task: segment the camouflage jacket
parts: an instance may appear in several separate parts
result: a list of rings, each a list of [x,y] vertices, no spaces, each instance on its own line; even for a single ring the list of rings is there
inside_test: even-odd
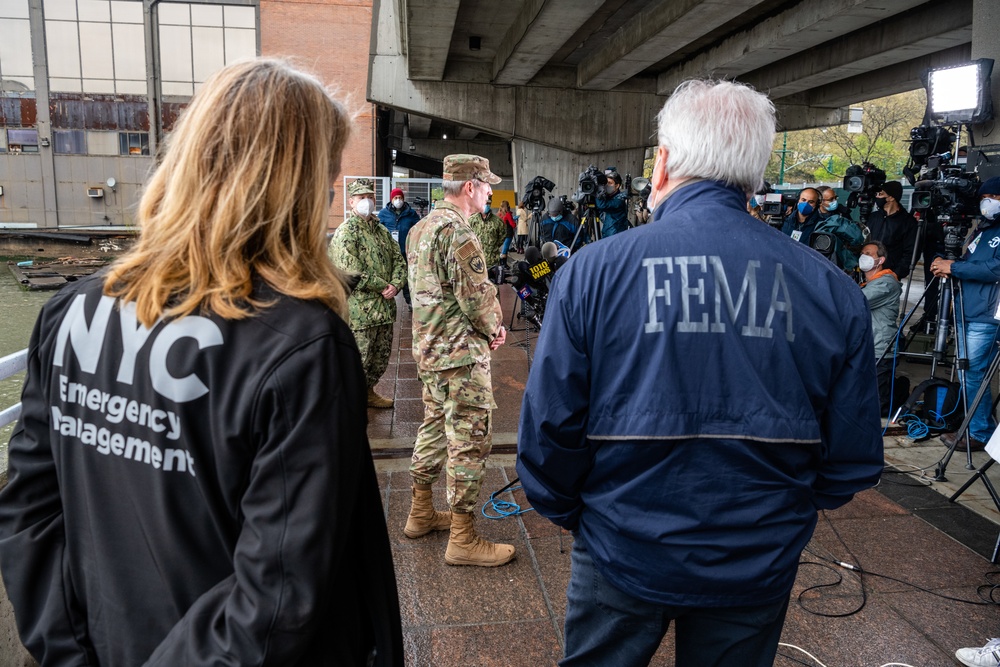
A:
[[[407,245],[410,290],[413,306],[413,356],[421,370],[436,371],[489,361],[490,356],[489,343],[498,331],[502,321],[502,313],[494,286],[487,277],[487,267],[480,243],[456,206],[446,201],[440,201],[432,212],[410,230]]]
[[[385,299],[380,293],[390,284],[401,290],[406,280],[406,266],[398,244],[375,216],[366,220],[352,215],[336,229],[330,244],[329,255],[335,265],[346,272],[360,276],[360,280],[348,299],[350,327],[354,330],[395,323],[396,315],[395,299]]]
[[[506,227],[504,221],[491,211],[484,219],[482,212],[478,212],[469,217],[468,223],[480,242],[484,254],[487,267],[492,267],[499,263],[502,246],[506,236]]]

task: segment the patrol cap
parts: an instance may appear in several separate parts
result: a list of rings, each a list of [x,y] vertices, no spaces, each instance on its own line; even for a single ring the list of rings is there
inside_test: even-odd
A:
[[[347,188],[348,194],[351,196],[366,194],[375,194],[374,185],[372,179],[363,178],[353,181]]]
[[[443,181],[460,181],[477,180],[491,184],[498,184],[503,180],[490,171],[489,161],[481,156],[466,154],[447,155],[443,160]]]
[[[1000,176],[995,176],[983,182],[978,191],[978,196],[989,195],[1000,195]]]

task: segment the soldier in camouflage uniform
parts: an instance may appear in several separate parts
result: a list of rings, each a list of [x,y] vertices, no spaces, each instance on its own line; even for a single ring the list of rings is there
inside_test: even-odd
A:
[[[393,407],[393,400],[377,395],[374,388],[387,367],[392,347],[393,327],[396,317],[395,295],[406,283],[406,266],[398,244],[374,214],[374,188],[371,179],[358,179],[348,186],[352,213],[336,230],[330,244],[329,255],[335,266],[356,277],[357,282],[348,299],[350,326],[357,341],[368,386],[368,407],[385,408]]]
[[[506,225],[503,220],[494,213],[491,207],[491,201],[489,200],[482,210],[475,213],[469,218],[468,223],[478,238],[483,250],[487,267],[495,266],[500,262],[502,246],[506,237]]]
[[[435,530],[451,529],[445,560],[450,565],[501,566],[514,558],[514,547],[492,543],[477,537],[472,523],[485,464],[491,449],[491,411],[495,408],[490,377],[490,352],[504,343],[506,335],[496,291],[487,277],[487,263],[479,241],[466,220],[471,213],[481,210],[500,178],[490,172],[488,160],[475,155],[449,155],[443,161],[444,198],[429,215],[411,229],[407,245],[410,290],[413,307],[413,353],[423,385],[424,420],[417,434],[410,470],[414,483],[411,510],[403,533],[414,539]],[[430,488],[444,467],[447,473],[447,496],[451,513],[434,511]]]

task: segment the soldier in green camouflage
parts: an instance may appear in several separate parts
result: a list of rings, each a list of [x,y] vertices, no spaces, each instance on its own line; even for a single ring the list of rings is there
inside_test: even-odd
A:
[[[348,300],[350,325],[358,345],[368,385],[368,407],[385,408],[393,407],[393,400],[376,394],[374,387],[387,368],[392,347],[393,327],[396,317],[395,297],[406,281],[406,266],[398,244],[374,214],[374,188],[371,179],[357,179],[347,187],[352,214],[337,228],[330,243],[329,254],[334,264],[358,280]]]
[[[407,247],[410,290],[413,308],[413,353],[423,385],[424,420],[417,434],[410,470],[413,479],[412,506],[403,534],[411,538],[450,528],[451,533],[445,556],[446,564],[458,565],[499,566],[514,559],[514,546],[488,542],[476,536],[473,519],[485,464],[491,449],[491,411],[495,409],[490,376],[490,352],[504,343],[506,335],[494,285],[487,279],[487,264],[480,242],[466,220],[474,212],[481,210],[500,178],[490,172],[488,160],[475,155],[448,155],[443,162],[443,200],[409,232]],[[447,473],[447,498],[452,512],[434,511],[430,488],[444,467]]]
[[[491,200],[488,200],[482,210],[475,213],[469,218],[468,223],[473,230],[479,240],[483,250],[487,267],[496,266],[500,261],[503,243],[506,238],[506,226],[503,220],[494,213],[491,206]]]

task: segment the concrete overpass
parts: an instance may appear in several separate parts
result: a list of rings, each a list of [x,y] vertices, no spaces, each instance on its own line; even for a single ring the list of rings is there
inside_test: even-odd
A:
[[[921,87],[920,77],[925,68],[957,64],[975,57],[1000,58],[1000,2],[991,0],[505,0],[374,0],[368,100],[393,109],[391,128],[384,136],[403,158],[410,152],[436,158],[457,150],[476,150],[491,157],[519,186],[540,172],[556,182],[562,195],[575,190],[577,174],[588,164],[619,166],[620,171],[639,172],[645,147],[655,144],[654,116],[677,84],[690,77],[724,77],[746,82],[769,93],[778,108],[780,129],[792,130],[845,123],[847,105]],[[506,162],[508,140],[513,149]]]

